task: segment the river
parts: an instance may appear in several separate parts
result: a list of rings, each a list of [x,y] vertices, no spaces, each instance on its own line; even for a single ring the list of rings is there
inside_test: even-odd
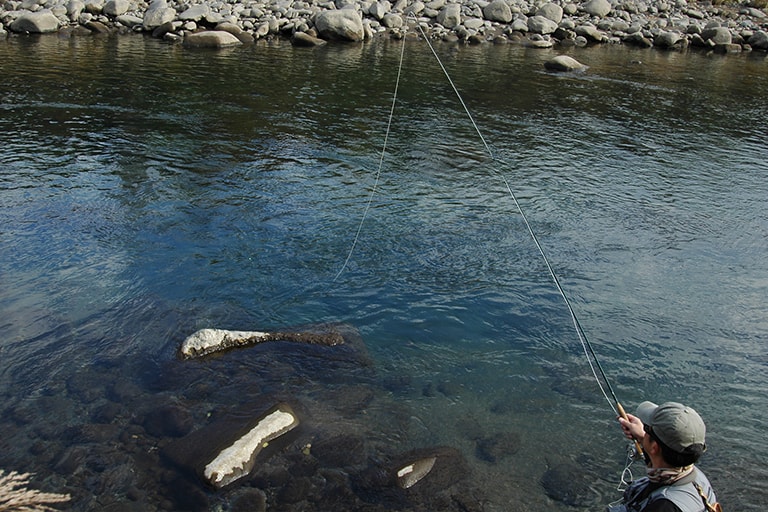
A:
[[[768,205],[768,100],[768,61],[763,53],[729,55],[633,49],[619,46],[566,50],[590,69],[580,74],[545,73],[543,62],[559,52],[510,45],[434,46],[453,83],[449,82],[424,41],[388,41],[307,49],[280,42],[219,51],[191,51],[143,37],[77,38],[13,37],[0,43],[0,350],[0,469],[35,473],[35,487],[70,494],[76,510],[237,510],[261,488],[272,510],[323,510],[333,498],[337,510],[370,498],[358,491],[328,492],[332,474],[351,480],[369,464],[414,449],[447,445],[463,456],[462,497],[478,495],[486,510],[597,510],[616,498],[627,445],[592,373],[568,312],[514,202],[517,198],[619,399],[630,413],[641,400],[683,402],[696,408],[707,423],[709,448],[699,466],[710,476],[725,510],[762,511],[768,507],[765,430],[768,419]],[[356,440],[358,453],[342,470],[318,457],[312,470],[284,455],[265,462],[245,483],[216,493],[158,456],[167,445],[244,403],[279,396],[309,411],[300,443],[320,444],[325,437]],[[294,346],[258,347],[195,362],[180,362],[175,352],[184,338],[201,327],[268,331],[337,321],[359,333],[371,362],[364,370]],[[371,498],[370,507],[425,509],[424,496],[416,505]],[[394,111],[390,118],[401,55],[403,59]],[[455,85],[473,118],[468,118],[451,85]]]

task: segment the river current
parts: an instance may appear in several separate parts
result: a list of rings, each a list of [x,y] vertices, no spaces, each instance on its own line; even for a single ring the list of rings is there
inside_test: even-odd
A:
[[[167,445],[208,424],[219,412],[275,394],[310,411],[302,443],[353,434],[362,455],[335,471],[349,474],[389,455],[434,446],[455,448],[466,463],[463,482],[489,510],[599,510],[615,498],[627,450],[611,405],[601,393],[563,301],[509,191],[516,197],[560,282],[618,398],[630,413],[641,400],[684,402],[698,410],[707,424],[709,448],[701,462],[727,511],[767,509],[768,339],[768,62],[764,54],[724,55],[608,47],[567,50],[589,69],[578,74],[551,74],[542,64],[558,52],[503,45],[434,47],[453,83],[449,83],[425,41],[406,42],[393,116],[389,122],[403,42],[391,41],[302,49],[283,42],[218,51],[191,51],[138,36],[102,38],[14,37],[0,43],[0,469],[35,473],[34,487],[71,494],[74,510],[234,510],[247,489],[264,488],[272,510],[321,510],[320,499],[309,491],[332,474],[318,454],[322,472],[268,460],[270,478],[255,477],[229,490],[214,492],[157,456]],[[197,329],[278,330],[321,323],[342,323],[359,334],[371,364],[361,369],[294,347],[242,349],[208,361],[180,362],[176,352],[182,340]],[[451,86],[455,85],[477,125],[470,120]],[[409,506],[373,500],[379,508]]]

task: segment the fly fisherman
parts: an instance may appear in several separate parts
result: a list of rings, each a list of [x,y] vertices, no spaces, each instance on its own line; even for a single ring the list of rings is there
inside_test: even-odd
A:
[[[641,444],[647,469],[647,475],[632,482],[625,492],[620,503],[608,507],[608,512],[713,512],[721,510],[710,483],[704,474],[694,466],[705,450],[705,424],[697,412],[691,408],[675,402],[668,402],[659,406],[647,401],[639,405],[635,415],[627,414],[627,419],[619,418],[619,422],[626,437]]]

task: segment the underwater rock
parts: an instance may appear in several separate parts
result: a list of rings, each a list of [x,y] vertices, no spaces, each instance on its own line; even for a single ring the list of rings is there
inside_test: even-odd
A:
[[[220,329],[201,329],[185,339],[180,348],[180,353],[183,358],[195,358],[237,347],[243,347],[271,341],[287,341],[328,346],[335,346],[345,343],[341,333],[330,329],[323,332],[271,332],[249,331],[231,331]]]
[[[267,508],[266,497],[261,490],[253,489],[245,492],[233,500],[231,508],[230,507],[231,512],[266,512]]]
[[[554,500],[559,501],[567,505],[577,507],[586,507],[595,504],[596,494],[592,487],[595,477],[585,472],[582,466],[569,461],[565,461],[548,468],[541,479],[541,483],[547,495]]]
[[[361,464],[365,461],[365,445],[363,437],[355,434],[345,433],[328,438],[315,441],[308,448],[309,452],[317,458],[323,465],[331,467],[340,468],[354,466]]]
[[[404,506],[409,503],[419,508],[416,504],[432,501],[442,494],[450,492],[450,488],[468,476],[468,465],[459,451],[451,447],[437,447],[417,449],[395,456],[388,464],[374,464],[353,477],[353,486],[361,499],[370,503],[380,503],[390,506]]]
[[[222,30],[209,30],[185,35],[183,42],[184,47],[203,48],[221,48],[242,45],[242,41],[232,34]]]
[[[516,433],[512,432],[503,432],[492,436],[479,439],[476,444],[476,454],[479,458],[488,462],[493,463],[512,455],[518,452],[521,444],[520,436]]]
[[[196,475],[215,488],[220,489],[248,475],[254,467],[258,456],[269,447],[271,452],[278,450],[293,438],[285,435],[295,429],[300,424],[299,417],[288,403],[280,403],[261,414],[244,420],[243,412],[202,428],[166,446],[162,453],[163,457],[185,470]],[[263,459],[268,458],[268,452]]]
[[[164,405],[148,412],[144,417],[142,424],[147,433],[156,437],[180,437],[189,433],[193,427],[193,420],[189,411],[177,405]]]
[[[576,71],[585,69],[587,67],[568,55],[559,55],[545,62],[544,66],[548,71],[569,72]]]

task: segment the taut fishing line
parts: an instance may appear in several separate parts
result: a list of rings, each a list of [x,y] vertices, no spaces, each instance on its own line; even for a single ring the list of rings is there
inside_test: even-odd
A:
[[[626,417],[624,412],[599,360],[584,330],[581,325],[568,297],[546,254],[509,183],[503,174],[496,168],[490,169],[501,178],[507,191],[520,215],[533,241],[542,257],[548,271],[569,312],[574,327],[583,349],[592,374],[603,396],[615,414],[619,416]],[[405,40],[402,45],[396,80],[388,122],[378,166],[375,176],[375,180],[351,246],[343,265],[334,278],[334,282],[338,279],[348,265],[360,236],[362,229],[376,191],[380,177],[395,110],[404,57]],[[452,79],[418,21],[416,25],[453,90],[492,161],[511,167],[508,163],[495,157]],[[416,21],[415,17],[411,14],[408,18]]]
[[[508,193],[511,198],[543,260],[553,282],[567,308],[593,377],[610,408],[617,415],[627,420],[627,415],[619,401],[594,349],[584,330],[566,293],[538,238],[505,176],[495,166],[489,169],[501,178]],[[357,243],[379,182],[396,105],[404,57],[405,40],[402,45],[397,75],[387,127],[374,183],[351,247],[343,264],[332,281],[336,281],[348,265]],[[416,22],[422,38],[426,42],[436,61],[439,65],[482,143],[491,160],[512,169],[511,165],[495,156],[445,67],[420,24]],[[627,462],[620,478],[619,490],[627,484],[627,478],[632,479],[630,467],[633,457],[630,450],[627,455]],[[636,454],[642,454],[642,448],[639,442],[634,441],[634,450]],[[408,18],[417,21],[412,13]]]
[[[531,225],[504,175],[498,169],[492,168],[490,169],[501,178],[508,193],[515,205],[532,239],[543,259],[549,273],[569,312],[573,324],[584,351],[592,373],[604,397],[615,414],[619,416],[619,412],[614,405],[620,407],[617,397],[592,346],[577,317],[569,299],[562,286]],[[502,164],[511,167],[509,164],[495,157],[454,83],[420,24],[416,23],[422,37],[426,42],[452,88],[480,139],[491,160]],[[606,387],[612,398],[614,402],[609,398]],[[602,380],[598,376],[598,370]]]
[[[405,42],[401,46],[401,51],[393,97],[382,149],[379,160],[378,168],[375,175],[374,184],[372,188],[361,219],[351,246],[347,256],[342,266],[333,279],[334,283],[343,272],[350,260],[357,243],[374,196],[376,192],[383,165],[384,157],[386,153],[387,145],[388,140],[394,115],[404,56]]]

